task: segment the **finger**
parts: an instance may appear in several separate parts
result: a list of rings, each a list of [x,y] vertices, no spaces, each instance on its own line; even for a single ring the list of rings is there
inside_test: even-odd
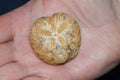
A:
[[[12,27],[11,29],[12,24],[10,18],[11,17],[5,16],[1,16],[0,19],[0,43],[8,41],[12,39]]]
[[[31,76],[27,77],[21,80],[47,80],[49,79],[45,79],[38,76]]]
[[[13,61],[13,57],[14,57],[12,53],[12,42],[8,42],[10,43],[0,44],[0,66],[1,66]]]
[[[12,63],[10,63],[1,67],[0,68],[0,80],[19,80],[23,78],[24,76],[25,78],[26,72],[22,66],[15,62]]]

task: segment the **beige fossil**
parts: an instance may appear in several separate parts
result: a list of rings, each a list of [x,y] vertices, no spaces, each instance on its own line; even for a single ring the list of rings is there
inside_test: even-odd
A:
[[[80,27],[76,21],[71,17],[68,14],[64,13],[55,13],[54,15],[47,17],[42,17],[36,20],[32,26],[31,30],[30,31],[30,43],[34,53],[39,57],[37,58],[39,58],[45,62],[49,64],[54,64],[54,65],[58,64],[62,64],[67,62],[74,58],[77,54],[80,46],[81,35],[80,34]]]

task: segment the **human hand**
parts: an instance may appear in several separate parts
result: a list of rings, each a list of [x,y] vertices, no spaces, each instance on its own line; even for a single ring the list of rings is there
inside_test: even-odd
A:
[[[105,73],[118,64],[120,60],[120,42],[119,44],[120,36],[119,38],[120,33],[119,20],[116,14],[117,11],[113,10],[114,6],[110,5],[113,3],[110,1],[99,0],[93,1],[94,0],[89,1],[77,0],[71,1],[73,0],[63,0],[65,1],[59,0],[53,0],[49,1],[35,0],[37,1],[32,0],[22,7],[7,14],[0,17],[0,28],[1,26],[0,33],[0,80],[90,80],[95,78]],[[77,21],[80,25],[81,29],[81,44],[79,52],[75,59],[63,65],[56,66],[50,65],[47,64],[37,58],[32,51],[32,50],[29,43],[29,32],[32,24],[34,20],[35,20],[39,17],[51,15],[56,12],[65,12],[73,16]]]

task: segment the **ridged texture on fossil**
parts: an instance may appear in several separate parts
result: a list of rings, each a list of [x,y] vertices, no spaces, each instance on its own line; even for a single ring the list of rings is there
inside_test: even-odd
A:
[[[30,43],[34,53],[41,59],[45,62],[49,64],[62,64],[69,61],[75,57],[77,55],[79,47],[80,47],[80,27],[76,21],[71,17],[67,14],[63,13],[57,13],[53,15],[48,17],[43,17],[36,20],[31,29],[30,34]]]

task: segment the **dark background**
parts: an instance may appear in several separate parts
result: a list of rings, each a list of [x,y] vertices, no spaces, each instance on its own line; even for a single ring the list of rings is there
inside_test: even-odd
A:
[[[2,15],[10,11],[15,9],[15,8],[19,7],[24,4],[28,1],[30,0],[0,0],[0,15]],[[101,77],[98,79],[95,80],[120,80],[120,65],[118,65],[118,66],[105,75]]]

